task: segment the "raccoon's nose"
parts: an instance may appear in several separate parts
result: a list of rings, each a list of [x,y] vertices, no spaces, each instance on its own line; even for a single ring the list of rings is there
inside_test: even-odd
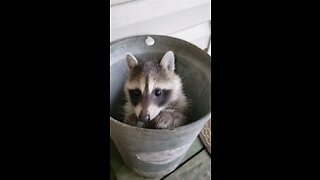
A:
[[[150,115],[148,114],[146,115],[140,115],[139,117],[139,121],[144,122],[148,122],[150,119]]]

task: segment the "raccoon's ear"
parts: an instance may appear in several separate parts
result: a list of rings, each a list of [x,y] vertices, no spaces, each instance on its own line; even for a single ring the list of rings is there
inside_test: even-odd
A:
[[[129,70],[133,69],[134,67],[138,65],[138,61],[137,60],[131,53],[127,53],[126,56],[126,58]]]
[[[173,72],[175,69],[175,60],[174,53],[172,51],[168,51],[163,57],[160,62],[161,67],[169,71],[169,72]]]

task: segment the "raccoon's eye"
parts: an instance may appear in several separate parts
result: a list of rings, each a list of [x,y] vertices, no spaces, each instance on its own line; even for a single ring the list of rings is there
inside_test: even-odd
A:
[[[162,95],[161,94],[161,90],[160,89],[156,89],[155,91],[155,95],[158,96]]]
[[[134,96],[139,97],[141,94],[139,90],[134,90],[133,93]]]

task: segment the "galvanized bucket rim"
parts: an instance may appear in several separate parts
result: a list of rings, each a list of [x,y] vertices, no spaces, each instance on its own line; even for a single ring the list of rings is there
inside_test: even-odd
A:
[[[206,121],[210,119],[211,117],[211,110],[210,112],[203,116],[197,120],[183,126],[178,127],[173,129],[151,129],[134,126],[126,124],[115,118],[110,115],[110,120],[115,123],[121,126],[130,128],[138,130],[142,130],[145,132],[160,132],[158,131],[165,132],[172,132],[181,130],[185,129],[190,128],[195,124],[201,123],[202,121]],[[110,43],[110,46],[117,43],[118,42],[128,39],[144,37],[153,37],[166,38],[173,39],[182,43],[183,43],[187,44],[193,48],[195,48],[210,60],[211,63],[211,56],[204,51],[200,48],[193,44],[181,39],[175,37],[164,35],[150,34],[146,34],[144,35],[139,35],[127,37],[120,39],[114,41]],[[111,63],[110,66],[111,66],[117,62],[118,61]]]
[[[130,128],[139,130],[143,130],[145,132],[160,132],[158,131],[165,132],[172,132],[181,130],[186,129],[191,127],[195,124],[197,124],[203,121],[206,121],[210,119],[211,117],[211,112],[210,112],[199,119],[193,122],[186,125],[182,126],[172,129],[151,129],[139,127],[126,124],[118,120],[117,120],[111,116],[110,115],[110,120],[115,123],[121,126]]]
[[[181,39],[174,37],[166,35],[149,34],[144,34],[146,35],[139,35],[127,37],[120,39],[114,41],[110,43],[110,47],[111,46],[116,43],[124,40],[133,38],[146,37],[151,36],[149,37],[155,36],[153,37],[158,37],[162,38],[161,37],[174,39],[183,43],[185,43],[193,47],[194,48],[198,49],[203,55],[207,56],[207,59],[208,57],[211,62],[211,56],[203,50],[197,46],[191,43]]]

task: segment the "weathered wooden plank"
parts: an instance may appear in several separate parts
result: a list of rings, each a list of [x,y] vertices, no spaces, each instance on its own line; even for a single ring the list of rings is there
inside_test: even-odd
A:
[[[128,180],[126,179],[135,180],[153,180],[162,179],[160,178],[146,178],[136,175],[130,168],[126,167],[122,159],[113,142],[110,139],[110,163],[113,170],[117,179],[118,180]],[[204,147],[201,142],[199,138],[196,138],[196,139],[187,152],[181,163],[183,163],[185,162],[191,157],[202,149],[204,149]]]
[[[211,118],[205,125],[201,131],[199,135],[199,136],[201,140],[205,146],[208,152],[211,154]]]
[[[186,161],[187,160],[194,155],[203,149],[204,149],[204,146],[199,138],[200,137],[197,137],[189,149],[181,162],[181,164],[185,163]]]
[[[181,167],[164,179],[167,180],[174,180],[178,179],[189,180],[196,180],[194,179],[201,180],[207,180],[211,179],[211,159],[207,152],[203,149],[201,152]]]
[[[116,178],[114,172],[110,166],[110,180],[116,180]]]

